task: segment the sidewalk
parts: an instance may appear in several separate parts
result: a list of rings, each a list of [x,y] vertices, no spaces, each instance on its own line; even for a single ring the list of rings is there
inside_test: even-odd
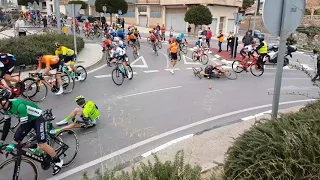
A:
[[[232,146],[234,139],[247,130],[258,120],[264,118],[270,118],[271,110],[266,112],[262,113],[252,116],[246,118],[242,118],[240,122],[234,124],[211,130],[201,133],[187,136],[174,140],[162,146],[170,145],[170,146],[157,152],[156,153],[156,149],[160,149],[161,146],[142,155],[142,157],[145,157],[141,162],[147,163],[149,161],[154,162],[154,157],[150,154],[154,152],[163,163],[168,160],[174,160],[176,152],[180,150],[184,150],[185,158],[185,162],[194,165],[200,165],[202,168],[202,175],[203,179],[209,178],[211,174],[211,170],[216,167],[224,163],[225,154],[230,146]],[[297,111],[304,106],[298,106],[290,108],[279,110],[279,114],[284,114],[293,112],[297,112]],[[123,170],[130,171],[132,167],[128,167]],[[135,164],[139,165],[140,163]]]
[[[76,65],[81,65],[87,69],[94,65],[100,61],[103,57],[102,49],[101,45],[97,44],[86,43],[84,48],[83,49],[77,56],[77,60]],[[27,78],[31,72],[35,72],[35,70],[31,70],[33,71],[26,71],[22,72],[21,77],[21,79]],[[54,72],[55,70],[51,71]],[[69,64],[68,62],[67,64]]]

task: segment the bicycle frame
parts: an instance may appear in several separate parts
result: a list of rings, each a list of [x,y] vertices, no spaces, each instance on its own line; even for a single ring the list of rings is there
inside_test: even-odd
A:
[[[0,81],[0,88],[4,87],[5,88],[9,90],[15,95],[19,95],[20,93],[19,88],[18,91],[15,91],[14,89],[7,87]],[[21,79],[21,72],[23,68],[24,70],[25,66],[21,65],[23,66],[19,66],[19,70],[18,74],[14,75],[11,75],[11,77],[18,77],[18,80],[20,83]]]
[[[43,83],[50,87],[50,89],[53,89],[54,87],[55,86],[51,84],[46,80],[45,80],[44,76],[43,76],[39,74],[35,76],[37,76],[36,82],[37,80],[37,86],[38,86],[42,85],[40,84]],[[29,75],[31,74],[33,73],[29,73]],[[55,75],[57,74],[53,74],[51,75]],[[31,75],[30,77],[32,77]]]

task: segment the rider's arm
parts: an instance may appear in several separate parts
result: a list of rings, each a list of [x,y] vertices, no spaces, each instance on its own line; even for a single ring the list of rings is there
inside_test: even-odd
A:
[[[48,60],[45,62],[46,66],[43,72],[44,74],[48,74],[48,73],[50,70],[50,61]]]
[[[41,71],[42,65],[41,61],[38,61],[38,66],[36,72],[37,73],[39,73]]]
[[[22,124],[27,122],[28,121],[28,117],[27,108],[25,104],[22,104],[18,105],[17,111],[19,115],[20,119],[20,121]]]

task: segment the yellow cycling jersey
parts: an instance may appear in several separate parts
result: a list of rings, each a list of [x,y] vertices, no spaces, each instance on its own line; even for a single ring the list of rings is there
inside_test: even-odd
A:
[[[62,45],[60,50],[56,50],[55,53],[56,56],[61,56],[59,55],[68,56],[73,56],[74,55],[74,51],[73,50],[68,48],[64,46],[63,47]]]
[[[94,102],[90,101],[87,101],[83,108],[83,113],[84,117],[88,118],[92,120],[99,118],[100,114],[97,107]]]
[[[139,34],[139,30],[134,30],[134,34]]]

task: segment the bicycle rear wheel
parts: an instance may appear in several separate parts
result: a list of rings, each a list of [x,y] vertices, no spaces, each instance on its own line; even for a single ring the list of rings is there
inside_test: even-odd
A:
[[[237,78],[237,74],[232,70],[223,70],[225,71],[224,76],[228,79],[232,80],[236,80]]]
[[[119,68],[115,68],[112,72],[112,79],[115,84],[119,86],[122,85],[123,81],[124,81],[124,77],[122,72],[121,72]]]
[[[204,66],[205,65],[207,64],[209,59],[207,55],[205,54],[204,53],[201,57],[201,62]]]
[[[39,102],[44,100],[47,96],[48,92],[48,88],[46,84],[42,83],[42,81],[38,80],[39,81],[35,81],[32,83],[27,87],[26,86],[26,91],[24,93],[29,100],[33,102]]]
[[[129,65],[127,65],[129,72],[125,72],[127,73],[127,77],[128,77],[128,73],[132,74],[131,75],[131,78],[128,79],[131,80],[133,79],[133,71],[131,66]]]
[[[187,54],[188,51],[187,46],[183,45],[181,49],[181,51],[185,54]]]
[[[79,73],[80,71],[81,81],[80,79],[81,82],[86,80],[87,78],[87,72],[85,68],[83,66],[79,65],[80,66],[76,66],[76,68],[78,71]]]
[[[38,180],[38,172],[37,167],[32,160],[22,157],[20,162],[24,164],[20,164],[20,168],[18,174],[19,177],[15,177],[16,179],[23,180]],[[0,180],[8,180],[12,179],[14,173],[14,169],[16,161],[16,158],[12,158],[5,161],[1,164],[0,165],[0,171],[1,177],[0,175]],[[27,164],[31,167],[26,170]]]
[[[260,69],[258,65],[259,64],[253,63],[252,64],[250,67],[250,70],[252,74],[253,75],[257,77],[260,77],[262,74],[263,76],[264,70],[263,66],[261,65],[262,66]]]
[[[194,67],[192,67],[194,75],[198,77],[200,79],[202,79],[202,76],[200,75],[200,71],[198,70]]]
[[[160,50],[162,47],[162,42],[160,41],[158,41],[157,46]]]
[[[71,93],[73,91],[75,84],[74,78],[73,80],[69,75],[65,74],[63,75],[61,75],[61,79],[63,84],[62,84],[64,92],[62,93],[68,94],[66,93]]]
[[[66,167],[73,163],[77,155],[79,147],[79,141],[77,135],[74,131],[70,130],[63,130],[50,139],[50,146],[54,148],[56,150],[57,154],[62,156],[64,156],[60,158],[63,159],[64,163],[63,162],[63,167]],[[64,147],[64,145],[68,145],[66,146]],[[67,146],[67,149],[64,148],[66,148]]]
[[[233,60],[232,67],[233,71],[237,73],[240,73],[244,71],[244,69],[240,60],[235,60],[234,62]]]
[[[27,87],[32,83],[36,81],[35,79],[28,77],[30,78],[26,78],[22,80],[22,84],[23,82],[25,86],[25,90],[22,94],[23,97],[27,98],[26,94],[24,93],[27,91]]]

